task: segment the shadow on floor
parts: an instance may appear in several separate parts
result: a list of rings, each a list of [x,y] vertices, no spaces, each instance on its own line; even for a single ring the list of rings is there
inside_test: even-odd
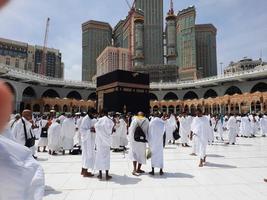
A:
[[[177,149],[177,146],[165,146],[164,149]]]
[[[37,161],[48,161],[48,158],[39,158],[38,156]]]
[[[122,175],[116,175],[112,174],[112,179],[108,182],[112,182],[122,185],[132,185],[136,184],[142,180],[141,178],[134,177],[130,177],[125,175],[121,176]]]
[[[58,194],[63,193],[61,191],[57,191],[53,188],[49,186],[46,185],[45,188],[45,192],[44,196],[47,196],[53,194]]]
[[[237,144],[237,146],[254,146],[251,144]]]
[[[225,157],[225,156],[214,154],[208,154],[207,157],[221,158]]]
[[[223,164],[219,164],[207,162],[205,165],[207,167],[222,168],[237,168],[237,166]]]
[[[194,178],[194,176],[190,174],[180,173],[176,173],[164,172],[164,175],[161,176],[157,173],[156,172],[154,176],[150,176],[157,179],[161,179],[176,178]]]

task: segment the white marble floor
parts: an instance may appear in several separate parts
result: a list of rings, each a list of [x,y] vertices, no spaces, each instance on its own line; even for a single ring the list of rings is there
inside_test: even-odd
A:
[[[191,148],[182,148],[181,146],[173,145],[167,146],[164,152],[165,170],[165,175],[152,177],[147,174],[137,177],[131,175],[132,165],[130,161],[121,153],[112,153],[111,160],[111,168],[110,172],[113,177],[112,181],[100,181],[96,178],[84,178],[80,176],[81,164],[81,156],[76,156],[62,155],[52,157],[45,153],[39,153],[39,160],[45,170],[46,178],[46,185],[45,200],[130,200],[142,199],[151,200],[229,200],[267,200],[267,183],[263,183],[263,179],[267,177],[267,138],[256,137],[251,139],[239,138],[236,146],[229,146],[219,143],[208,147],[208,162],[206,166],[202,168],[198,168],[198,158],[190,156]],[[143,168],[147,173],[150,169],[150,159]]]

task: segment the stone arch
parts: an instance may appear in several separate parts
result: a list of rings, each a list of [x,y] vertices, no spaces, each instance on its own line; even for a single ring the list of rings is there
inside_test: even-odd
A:
[[[159,110],[159,107],[157,105],[153,107],[153,112],[155,112]]]
[[[50,112],[51,108],[52,107],[48,104],[47,103],[44,107],[44,112]]]
[[[164,97],[163,99],[167,101],[170,100],[178,100],[178,96],[174,93],[172,92],[168,92]]]
[[[60,98],[60,96],[57,91],[56,91],[52,89],[50,89],[46,90],[42,95],[42,98],[48,97],[49,98]]]
[[[22,101],[29,100],[33,99],[37,97],[35,90],[31,87],[30,86],[26,88],[23,90],[22,96],[22,100],[24,100]]]
[[[251,93],[260,92],[267,92],[267,84],[263,82],[259,82],[261,83],[257,83],[256,86],[255,84],[251,90]]]
[[[82,98],[80,93],[76,91],[72,91],[68,93],[66,97],[70,99],[72,99],[81,100]]]
[[[175,107],[172,105],[171,104],[168,108],[169,113],[175,113]]]
[[[184,112],[188,113],[189,111],[189,107],[190,106],[186,105],[184,107]]]
[[[158,97],[153,93],[149,93],[150,102],[151,101],[158,101]]]
[[[60,106],[56,104],[56,105],[53,106],[53,107],[55,111],[55,112],[59,112],[60,110]]]
[[[240,90],[241,89],[236,86],[232,86],[230,87],[226,90],[225,95],[231,95],[238,94],[242,94],[242,91]]]
[[[30,110],[31,110],[31,104],[26,104],[25,109]]]
[[[67,105],[63,105],[63,112],[68,112],[68,106]]]
[[[176,109],[176,114],[181,113],[182,110],[181,107],[182,109],[181,105],[177,105],[175,109]]]
[[[161,108],[162,113],[163,112],[167,112],[167,106],[163,105]]]
[[[97,99],[97,94],[95,92],[91,93],[88,97],[88,100],[96,101]]]
[[[40,112],[41,110],[40,105],[38,104],[34,104],[33,107],[33,112]]]
[[[16,90],[14,86],[10,83],[8,82],[4,82],[4,83],[10,90],[12,94],[16,97]]]
[[[185,94],[183,99],[186,100],[194,99],[198,99],[198,95],[194,92],[192,91],[190,91]]]
[[[204,99],[210,98],[214,98],[218,97],[218,95],[216,91],[212,89],[210,89],[206,91],[204,95]]]
[[[255,107],[255,112],[260,112],[261,110],[261,102],[259,101],[257,101]]]
[[[195,114],[196,110],[196,107],[193,103],[190,107],[190,110],[191,114]]]
[[[87,112],[86,107],[85,106],[81,106],[80,108],[80,112]]]

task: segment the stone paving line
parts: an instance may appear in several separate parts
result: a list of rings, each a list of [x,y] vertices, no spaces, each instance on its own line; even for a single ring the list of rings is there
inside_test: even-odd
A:
[[[45,171],[46,179],[46,188],[44,200],[121,200],[119,199],[130,200],[142,199],[151,200],[158,200],[162,199],[167,200],[200,200],[204,199],[219,200],[225,199],[230,200],[267,200],[267,183],[263,183],[263,179],[267,177],[267,138],[256,137],[258,138],[239,138],[236,146],[227,146],[219,143],[209,146],[207,150],[208,160],[206,167],[198,168],[198,157],[194,157],[190,156],[192,148],[183,148],[179,145],[168,145],[164,152],[164,167],[165,175],[161,177],[158,174],[154,177],[149,176],[148,173],[137,177],[131,175],[132,167],[132,163],[121,153],[111,153],[111,167],[110,172],[113,177],[112,181],[100,181],[96,178],[84,178],[80,175],[81,165],[81,155],[73,156],[69,155],[61,156],[51,156],[45,153],[39,153],[38,158]],[[143,168],[147,173],[150,169],[150,159]]]

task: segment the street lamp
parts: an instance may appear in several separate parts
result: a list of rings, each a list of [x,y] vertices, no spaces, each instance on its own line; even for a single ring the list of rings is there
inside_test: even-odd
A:
[[[221,75],[223,75],[223,62],[220,62],[220,65]]]

